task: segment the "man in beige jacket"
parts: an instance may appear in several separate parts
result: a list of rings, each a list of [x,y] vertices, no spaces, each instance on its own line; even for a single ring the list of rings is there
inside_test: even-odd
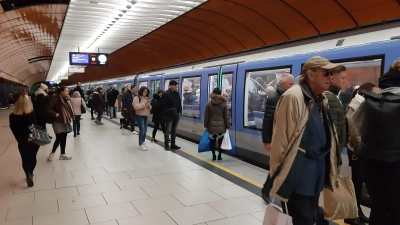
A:
[[[324,187],[336,188],[338,173],[338,156],[337,139],[326,99],[322,93],[330,87],[332,71],[340,66],[332,63],[323,57],[315,56],[307,60],[302,69],[302,73],[299,78],[299,84],[294,86],[285,92],[280,99],[275,112],[270,163],[271,182],[270,196],[287,203],[289,214],[293,220],[293,225],[314,225],[319,196]]]

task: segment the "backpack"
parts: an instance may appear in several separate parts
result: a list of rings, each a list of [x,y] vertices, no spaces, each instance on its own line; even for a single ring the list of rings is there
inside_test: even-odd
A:
[[[360,92],[364,96],[365,100],[364,104],[362,125],[360,131],[361,141],[360,150],[360,154],[380,160],[385,161],[396,161],[400,160],[400,139],[394,137],[394,135],[400,133],[400,122],[399,118],[400,106],[400,96],[389,93],[374,93],[364,90]]]
[[[98,95],[96,95],[96,98],[94,95],[90,98],[89,99],[91,105],[95,107],[99,104],[99,99],[98,99],[100,94]]]

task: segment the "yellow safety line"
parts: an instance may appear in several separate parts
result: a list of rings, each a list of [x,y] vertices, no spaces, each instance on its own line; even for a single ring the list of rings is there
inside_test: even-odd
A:
[[[220,169],[228,173],[256,186],[260,188],[264,187],[263,186],[263,185],[246,177],[227,168],[223,166],[208,160],[194,153],[189,151],[182,148],[179,150],[196,158],[211,165]],[[344,220],[335,220],[337,221],[332,221],[339,224],[340,225],[345,225],[347,224],[342,221]],[[156,140],[162,143],[164,143],[165,142],[161,140],[156,138]],[[153,137],[147,134],[145,135],[151,138]]]

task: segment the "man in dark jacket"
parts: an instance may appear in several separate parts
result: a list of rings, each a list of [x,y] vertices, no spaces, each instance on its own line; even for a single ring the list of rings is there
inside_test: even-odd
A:
[[[165,150],[176,149],[180,149],[180,147],[176,145],[176,132],[178,125],[181,113],[182,113],[182,104],[180,95],[177,90],[178,90],[178,82],[172,79],[169,83],[169,89],[165,91],[162,95],[161,100],[162,104],[166,111],[166,132],[164,132]],[[171,134],[171,146],[169,146],[169,134]]]
[[[276,92],[272,93],[269,95],[264,108],[265,109],[262,127],[262,137],[264,145],[264,149],[269,152],[271,149],[271,142],[273,130],[273,125],[275,109],[281,95],[287,90],[294,85],[294,79],[293,75],[287,73],[283,73],[279,79],[279,84],[276,89]],[[265,201],[269,203],[270,202],[269,195],[263,187],[262,192],[262,196]],[[268,176],[264,186],[265,187],[268,181],[269,176]]]
[[[104,90],[102,87],[98,87],[96,92],[93,93],[93,97],[95,104],[95,110],[97,113],[97,118],[95,121],[96,124],[100,125],[104,125],[101,121],[102,116],[105,108],[106,106],[105,100],[103,94],[104,94]]]
[[[83,98],[84,100],[85,96],[84,93],[81,87],[81,83],[79,82],[78,81],[77,85],[71,93],[70,91],[70,95],[71,95],[76,91],[78,91],[80,94],[82,99]]]
[[[110,113],[110,119],[116,118],[116,110],[114,106],[119,94],[118,90],[115,89],[117,89],[116,85],[113,85],[111,91],[110,89],[107,95],[107,99],[109,107]]]
[[[135,123],[135,119],[133,107],[132,106],[133,100],[136,95],[136,85],[132,85],[130,91],[129,89],[123,94],[122,101],[122,110],[126,112],[127,117],[126,118],[129,123],[130,121],[130,128],[132,133],[138,135],[138,131],[137,133],[134,128]]]

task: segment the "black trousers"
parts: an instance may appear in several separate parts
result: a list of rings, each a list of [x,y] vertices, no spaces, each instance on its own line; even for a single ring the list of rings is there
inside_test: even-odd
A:
[[[152,134],[152,138],[155,138],[156,134],[159,129],[159,128],[161,124],[162,131],[165,132],[165,123],[163,122],[154,122],[154,128]]]
[[[33,174],[33,172],[36,166],[37,161],[36,156],[40,146],[34,143],[30,142],[26,142],[22,143],[18,143],[18,148],[21,156],[22,162],[22,166],[25,173],[28,178],[29,173],[30,174]]]
[[[73,121],[73,130],[74,134],[76,133],[80,133],[80,125],[81,115],[75,115],[75,119]]]
[[[287,203],[286,202],[289,213],[289,217],[290,215],[292,217],[293,225],[314,225],[316,222],[316,215],[318,208],[318,204],[319,196],[306,196],[294,193],[292,193]],[[286,204],[282,202],[282,207],[285,214],[286,212],[285,205],[283,204]]]
[[[218,150],[219,154],[219,156],[221,156],[222,148],[221,150],[221,145],[224,137],[223,136],[218,139],[218,144],[216,138],[218,137],[216,136],[221,136],[222,134],[223,133],[219,133],[217,134],[213,134],[212,138],[210,138],[210,146],[213,156],[215,156],[215,151]]]
[[[55,153],[55,152],[59,145],[61,149],[61,154],[65,154],[65,150],[66,144],[67,134],[69,133],[65,132],[62,132],[64,133],[60,133],[56,134],[56,139],[53,146],[52,152]]]
[[[131,117],[130,120],[130,129],[132,133],[135,129],[134,130],[135,121],[135,117]]]
[[[356,197],[357,203],[358,208],[360,212],[362,211],[361,208],[360,204],[362,193],[362,189],[364,181],[362,174],[360,160],[358,157],[354,156],[353,152],[349,150],[348,149],[348,154],[349,164],[351,167],[352,179],[355,190]]]
[[[91,118],[94,119],[93,112],[94,114],[94,107],[95,106],[91,107]]]
[[[370,225],[400,225],[400,193],[399,189],[400,185],[400,161],[387,162],[365,157],[361,157],[361,168],[362,174],[365,179],[365,183],[370,196],[371,204]]]
[[[171,136],[171,146],[174,146],[176,143],[176,132],[180,118],[180,115],[175,111],[177,110],[170,110],[169,114],[166,118],[166,126],[164,134],[164,141],[166,146],[168,146],[169,136],[170,134]]]

